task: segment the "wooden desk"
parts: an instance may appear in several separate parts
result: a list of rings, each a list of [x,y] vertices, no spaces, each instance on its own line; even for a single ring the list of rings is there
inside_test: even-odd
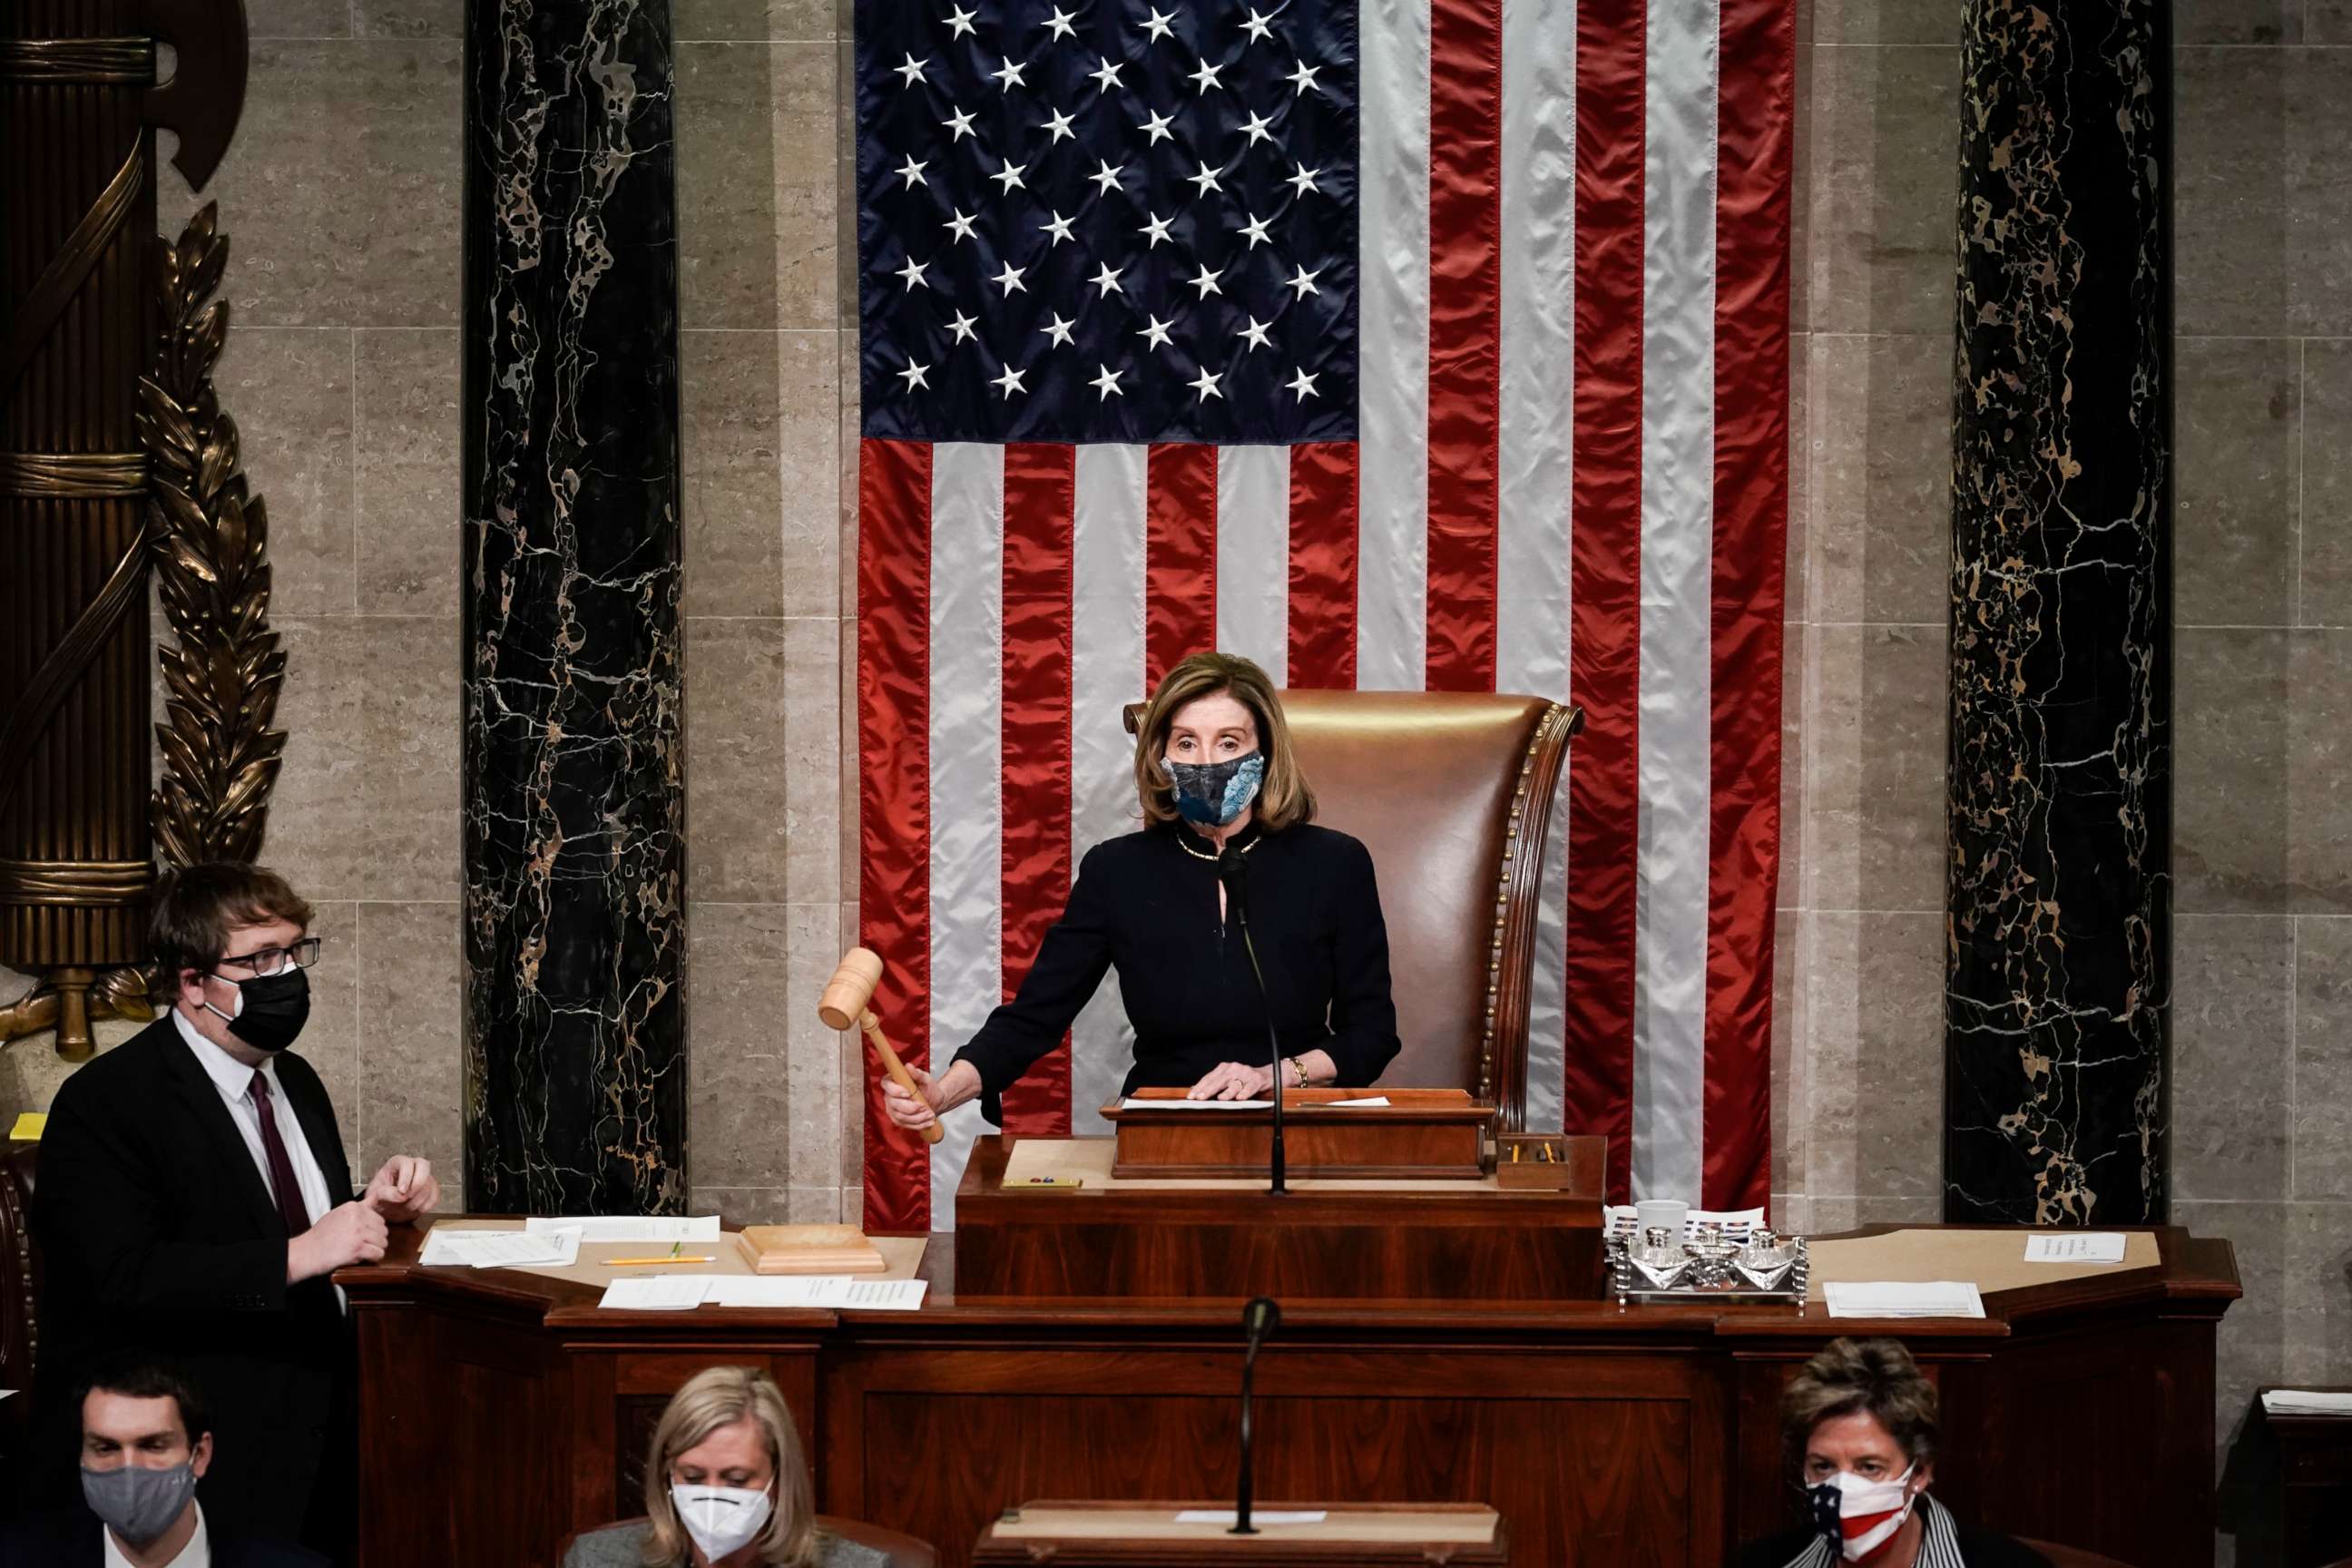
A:
[[[1009,1510],[985,1526],[972,1553],[975,1568],[1208,1568],[1222,1564],[1311,1564],[1315,1568],[1417,1568],[1423,1564],[1447,1564],[1456,1568],[1504,1568],[1511,1562],[1507,1528],[1495,1510],[1472,1504],[1267,1504],[1256,1512],[1308,1511],[1325,1515],[1314,1522],[1265,1522],[1253,1536],[1234,1536],[1227,1524],[1177,1523],[1174,1516],[1192,1510],[1233,1510],[1230,1500],[1223,1503],[1031,1502]]]
[[[2260,1407],[2264,1387],[2256,1391],[2255,1405],[2276,1443],[2280,1472],[2279,1524],[2283,1568],[2321,1568],[2352,1555],[2352,1415],[2273,1415]],[[2296,1384],[2299,1389],[2351,1392],[2332,1384]]]
[[[1602,1138],[1562,1140],[1578,1155],[1570,1169],[1584,1177],[1574,1191],[1507,1190],[1489,1180],[1355,1181],[1299,1178],[1282,1197],[1267,1194],[1263,1176],[1180,1184],[1113,1177],[1109,1139],[1037,1141],[1019,1152],[1046,1152],[1055,1169],[1083,1170],[1085,1186],[1041,1189],[1007,1182],[1019,1140],[978,1139],[958,1190],[958,1296],[1034,1301],[1068,1298],[1293,1298],[1420,1303],[1472,1300],[1540,1302],[1600,1296]]]
[[[1299,1089],[1284,1091],[1286,1168],[1287,1177],[1387,1178],[1447,1177],[1475,1182],[1481,1173],[1482,1143],[1496,1110],[1456,1089]],[[1149,1089],[1101,1107],[1101,1115],[1115,1128],[1115,1174],[1123,1178],[1266,1178],[1271,1163],[1273,1108],[1202,1110],[1183,1089]]]
[[[1714,1567],[1738,1541],[1799,1522],[1780,1466],[1777,1399],[1794,1366],[1835,1333],[1894,1332],[1908,1342],[1944,1393],[1937,1495],[1986,1526],[2095,1549],[2142,1568],[2204,1567],[2211,1554],[2214,1327],[2239,1289],[2229,1244],[2158,1229],[2157,1267],[1991,1294],[1986,1320],[1876,1324],[1827,1320],[1820,1307],[1619,1308],[1611,1301],[1293,1303],[1256,1365],[1256,1464],[1260,1496],[1488,1504],[1509,1521],[1515,1562]],[[1231,1496],[1241,1337],[1232,1304],[1181,1299],[959,1300],[954,1237],[934,1237],[922,1268],[932,1292],[919,1313],[729,1310],[605,1314],[592,1288],[513,1272],[418,1268],[414,1231],[395,1226],[394,1257],[343,1273],[361,1342],[362,1562],[368,1568],[546,1561],[569,1531],[639,1512],[644,1444],[669,1394],[714,1362],[765,1366],[782,1384],[809,1443],[820,1510],[906,1531],[938,1545],[947,1568],[961,1568],[986,1523],[1022,1500]]]

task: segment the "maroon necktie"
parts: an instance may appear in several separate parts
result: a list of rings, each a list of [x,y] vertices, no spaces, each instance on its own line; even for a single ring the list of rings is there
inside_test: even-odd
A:
[[[258,1115],[261,1138],[270,1181],[275,1192],[277,1205],[289,1237],[304,1233],[311,1226],[291,1163],[278,1128],[268,1079],[261,1070],[255,1070],[250,1089]]]

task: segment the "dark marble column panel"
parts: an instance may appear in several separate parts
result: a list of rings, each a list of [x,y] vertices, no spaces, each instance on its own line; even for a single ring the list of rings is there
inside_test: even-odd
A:
[[[1965,11],[1954,444],[1945,1205],[1948,1218],[2069,1224],[2162,1221],[2167,1194],[2170,791],[2169,39],[2164,0],[1969,0]]]
[[[470,0],[467,14],[463,444],[465,553],[466,1205],[478,1212],[679,1212],[687,1189],[677,276],[668,0]]]

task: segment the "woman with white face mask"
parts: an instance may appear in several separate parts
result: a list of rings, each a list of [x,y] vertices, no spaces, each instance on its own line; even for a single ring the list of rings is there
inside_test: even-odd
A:
[[[2046,1557],[2010,1538],[1965,1527],[1929,1494],[1937,1441],[1938,1394],[1901,1342],[1889,1339],[1860,1341],[1840,1338],[1824,1346],[1793,1379],[1783,1398],[1783,1436],[1797,1483],[1804,1490],[1811,1528],[1749,1543],[1740,1553],[1738,1568],[1833,1568],[1845,1563],[1871,1568],[2051,1568]]]
[[[564,1557],[564,1568],[888,1568],[888,1559],[871,1548],[822,1533],[816,1527],[809,1473],[791,1415],[777,1386],[765,1373],[747,1367],[710,1367],[688,1381],[671,1400],[655,1430],[646,1479],[646,1517],[578,1536]]]

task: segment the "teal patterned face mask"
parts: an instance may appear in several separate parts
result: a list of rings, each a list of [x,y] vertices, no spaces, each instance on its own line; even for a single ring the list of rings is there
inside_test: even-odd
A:
[[[1174,804],[1182,818],[1205,826],[1221,827],[1231,825],[1256,796],[1264,779],[1265,763],[1263,753],[1255,752],[1213,763],[1166,763],[1174,786]]]

